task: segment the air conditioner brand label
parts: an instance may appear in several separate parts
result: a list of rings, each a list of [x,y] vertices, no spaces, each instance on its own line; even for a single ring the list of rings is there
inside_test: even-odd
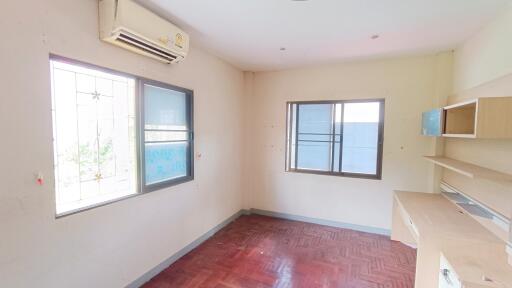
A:
[[[181,33],[177,33],[175,36],[175,46],[180,47],[178,48],[183,48],[184,38],[182,34]]]

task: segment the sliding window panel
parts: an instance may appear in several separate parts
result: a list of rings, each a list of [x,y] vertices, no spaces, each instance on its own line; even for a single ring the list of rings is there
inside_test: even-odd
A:
[[[299,104],[297,114],[298,119],[297,134],[297,146],[296,157],[297,169],[324,171],[331,171],[332,148],[333,114],[333,104]]]
[[[143,113],[142,136],[142,175],[143,191],[148,192],[160,189],[184,182],[193,180],[193,165],[192,96],[192,91],[152,81],[142,80]]]
[[[373,175],[377,175],[379,145],[380,106],[382,102],[364,102],[360,103],[345,103],[343,110],[343,132],[342,155],[342,173],[349,173]]]

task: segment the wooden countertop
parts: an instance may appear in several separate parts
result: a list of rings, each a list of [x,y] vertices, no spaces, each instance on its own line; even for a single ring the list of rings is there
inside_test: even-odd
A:
[[[395,198],[399,204],[408,214],[419,234],[419,241],[427,241],[438,248],[452,266],[455,272],[459,277],[465,288],[500,287],[512,288],[512,266],[508,265],[508,255],[505,250],[506,243],[497,237],[458,207],[443,196],[439,194],[399,191],[395,191]],[[493,282],[483,280],[492,278]]]

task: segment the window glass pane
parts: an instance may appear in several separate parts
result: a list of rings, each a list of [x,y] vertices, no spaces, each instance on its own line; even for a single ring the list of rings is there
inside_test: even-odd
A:
[[[92,96],[91,94],[77,93],[77,105],[75,109],[77,120],[78,136],[77,134],[78,148],[78,153],[76,156],[76,162],[77,160],[79,165],[80,179],[82,181],[89,181],[95,179],[98,172],[98,146],[96,142],[98,138],[97,124],[98,124],[96,100]],[[68,135],[68,137],[73,137],[72,135]]]
[[[135,139],[135,100],[134,96],[135,86],[135,79],[120,76],[93,69],[51,60],[54,140],[57,214],[97,204],[132,194],[137,193],[137,163]]]
[[[76,93],[75,72],[59,69],[52,69],[53,83],[52,87],[53,105],[54,154],[55,163],[56,191],[56,201],[58,206],[62,203],[69,203],[80,200],[80,167],[78,161],[78,138],[72,135],[78,135],[77,113],[71,113],[77,109],[77,97],[73,97]],[[62,111],[69,111],[69,113],[59,113]]]
[[[113,90],[113,81],[114,80],[105,78],[99,77],[97,78],[96,79],[96,90],[100,95],[107,96],[112,96]]]
[[[146,131],[145,134],[145,141],[148,142],[153,142],[157,141],[161,142],[178,141],[185,141],[189,140],[189,132],[181,132],[161,131]]]
[[[299,104],[299,108],[298,147],[297,168],[302,169],[329,171],[330,169],[332,148],[331,144],[332,124],[332,104]]]
[[[340,142],[338,141],[334,144],[333,165],[333,172],[340,172]]]
[[[332,134],[332,104],[300,104],[299,107],[299,135],[304,133],[325,134]]]
[[[315,170],[330,171],[330,157],[331,147],[329,142],[299,142],[298,149],[298,156],[297,160],[298,164],[298,169],[304,169]]]
[[[145,176],[146,184],[149,185],[170,180],[188,175],[187,167],[188,159],[187,160],[188,150],[188,142],[181,142],[179,143],[157,143],[145,144]]]
[[[184,130],[188,129],[187,122],[187,107],[186,94],[178,91],[167,89],[145,84],[144,87],[145,110],[144,108],[145,125],[145,129],[156,129],[179,130]]]
[[[379,123],[379,116],[380,102],[369,102],[365,103],[348,103],[344,104],[343,123],[342,172],[370,174],[376,174],[377,170],[378,139]]]
[[[78,92],[91,94],[96,91],[95,78],[94,76],[88,74],[80,73],[76,73],[76,91]]]

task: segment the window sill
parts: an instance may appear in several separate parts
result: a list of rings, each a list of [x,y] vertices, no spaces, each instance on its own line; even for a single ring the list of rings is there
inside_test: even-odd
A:
[[[151,186],[147,186],[152,189],[146,189],[142,192],[126,193],[116,193],[104,195],[100,197],[96,197],[85,200],[72,202],[62,205],[57,205],[56,214],[56,219],[75,214],[110,204],[141,195],[148,194],[148,193],[168,188],[194,180],[194,176],[188,176],[179,178]]]
[[[330,176],[344,177],[351,178],[356,178],[374,180],[382,180],[382,179],[381,175],[362,174],[358,173],[352,173],[342,172],[344,173],[336,172],[324,171],[318,170],[296,169],[289,169],[284,172],[298,173],[319,175]]]
[[[119,193],[103,195],[96,197],[88,199],[57,205],[56,210],[56,218],[59,218],[71,215],[88,210],[110,204],[139,195],[140,193],[135,192],[133,193]]]

